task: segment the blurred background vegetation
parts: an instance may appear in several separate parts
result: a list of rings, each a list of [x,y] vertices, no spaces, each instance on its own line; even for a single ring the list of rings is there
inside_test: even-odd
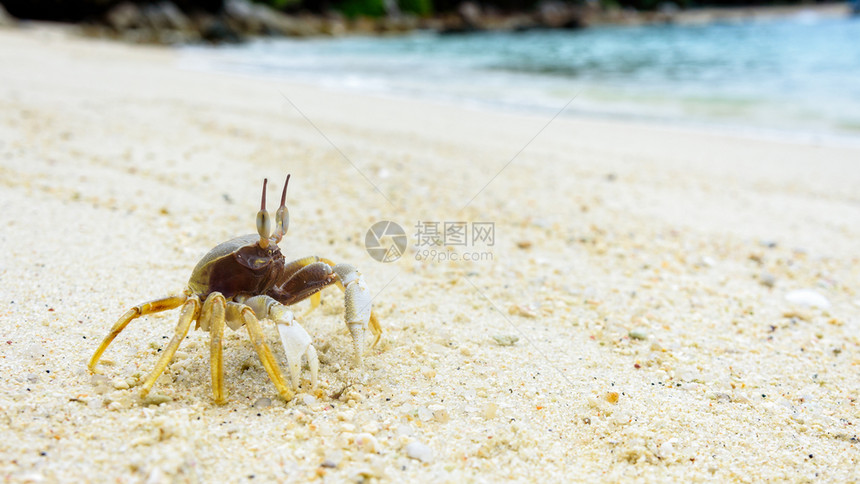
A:
[[[784,1],[712,0],[561,0],[557,3],[580,5],[588,3],[607,8],[633,8],[639,10],[654,10],[662,6],[673,6],[683,8],[706,7],[728,7],[817,3],[809,1]],[[347,16],[357,15],[374,16],[384,15],[390,8],[385,0],[256,0],[281,10],[293,10],[302,9],[317,12],[321,12],[334,10],[343,12]],[[396,5],[400,11],[421,16],[455,11],[465,0],[388,0],[392,5]],[[504,13],[533,11],[546,0],[484,0],[472,2],[484,8],[495,9]]]
[[[381,17],[400,12],[425,17],[436,14],[455,12],[467,1],[484,10],[491,10],[503,14],[534,11],[544,4],[551,3],[565,5],[587,5],[606,9],[623,8],[650,11],[662,9],[682,9],[700,7],[729,7],[818,3],[813,1],[731,0],[252,0],[256,3],[264,4],[277,10],[290,13],[303,12],[320,13],[339,12],[349,18],[362,16],[371,17]],[[20,18],[44,19],[77,21],[104,12],[123,0],[0,0],[1,4],[11,13]],[[209,12],[219,12],[228,0],[172,0],[182,11],[189,12],[197,10]],[[159,3],[159,0],[131,0],[132,3],[143,5]]]

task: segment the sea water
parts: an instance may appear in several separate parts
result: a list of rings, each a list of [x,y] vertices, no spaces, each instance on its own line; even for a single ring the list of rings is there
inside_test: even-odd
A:
[[[424,32],[392,37],[353,37],[294,40],[261,40],[237,46],[211,48],[195,47],[184,50],[184,60],[189,66],[259,76],[272,76],[334,88],[524,110],[541,111],[553,116],[565,105],[564,115],[596,116],[801,133],[812,136],[834,135],[860,139],[860,18],[829,18],[802,13],[790,18],[700,25],[658,25],[631,27],[599,27],[580,30],[544,30],[446,35]]]

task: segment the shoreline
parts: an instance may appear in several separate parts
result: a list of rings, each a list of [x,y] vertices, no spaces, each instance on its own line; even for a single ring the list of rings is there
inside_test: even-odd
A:
[[[1,326],[7,330],[0,348],[0,420],[0,477],[11,482],[136,481],[159,482],[357,480],[441,482],[488,481],[780,481],[806,478],[834,482],[850,481],[858,466],[857,405],[860,340],[860,198],[860,150],[851,147],[797,145],[704,132],[681,132],[647,124],[574,119],[473,109],[416,99],[392,99],[297,84],[181,70],[174,50],[69,37],[57,31],[0,31],[0,126]],[[301,391],[290,403],[279,399],[244,332],[227,330],[224,351],[228,403],[215,406],[209,382],[208,333],[192,330],[153,391],[158,400],[141,401],[138,387],[173,331],[178,312],[149,316],[130,325],[105,353],[104,376],[89,375],[85,363],[113,322],[130,306],[181,289],[198,258],[221,240],[253,231],[262,177],[278,180],[289,170],[291,229],[280,245],[289,258],[314,254],[357,265],[371,289],[384,331],[381,343],[354,368],[339,290],[325,291],[322,306],[302,321],[321,357],[319,389],[311,390],[305,368]],[[414,233],[417,222],[494,222],[494,245],[452,247],[446,252],[491,251],[491,261],[418,261]],[[363,246],[368,227],[380,220],[395,220],[411,235],[406,258],[387,264],[374,261]],[[283,367],[283,350],[273,344],[274,355]],[[266,324],[266,335],[274,344],[277,331]]]
[[[801,127],[777,127],[758,124],[745,124],[739,120],[722,120],[718,119],[670,117],[651,117],[638,113],[618,113],[577,111],[575,103],[560,112],[546,107],[520,106],[469,99],[456,99],[449,97],[418,94],[418,98],[424,102],[458,108],[507,115],[551,118],[555,115],[575,121],[585,123],[592,121],[609,124],[616,123],[620,126],[635,126],[702,135],[709,134],[753,140],[810,146],[827,146],[851,148],[860,148],[860,132],[825,130],[810,131]],[[274,74],[252,74],[205,67],[181,67],[181,69],[194,72],[224,75],[241,79],[281,82],[348,95],[352,94],[391,101],[404,101],[417,98],[409,93],[373,90],[333,85],[319,86],[309,79],[296,79]]]
[[[709,131],[762,139],[782,139],[793,143],[857,145],[860,133],[851,123],[850,104],[839,107],[828,96],[809,96],[806,103],[793,104],[783,95],[760,91],[745,94],[744,104],[731,112],[714,109],[721,102],[736,103],[730,91],[710,91],[693,83],[669,84],[688,89],[686,94],[673,98],[669,90],[638,90],[631,84],[599,84],[592,80],[568,78],[526,70],[493,71],[476,63],[468,47],[463,49],[461,80],[449,82],[443,77],[445,61],[434,57],[419,66],[397,52],[403,50],[428,48],[436,43],[444,48],[444,38],[435,33],[423,33],[397,39],[359,38],[357,48],[348,48],[352,39],[260,39],[249,45],[230,47],[190,46],[178,49],[182,69],[254,79],[316,85],[336,91],[399,99],[421,98],[431,102],[509,113],[551,117],[557,115],[584,120],[619,120],[626,122],[663,125],[683,130]],[[478,81],[484,74],[490,86],[506,86],[507,92],[500,88],[485,92],[472,91],[468,79]],[[482,38],[498,42],[533,41],[515,34],[488,34]],[[398,69],[390,66],[402,61],[423,74],[410,74],[409,67]],[[343,67],[337,63],[354,53],[353,66]],[[684,26],[682,33],[698,34],[698,30]],[[568,98],[562,96],[566,93],[574,100],[560,113]],[[275,62],[277,56],[296,61]],[[811,90],[819,87],[814,83],[806,83]],[[387,74],[381,75],[374,72],[377,67]]]

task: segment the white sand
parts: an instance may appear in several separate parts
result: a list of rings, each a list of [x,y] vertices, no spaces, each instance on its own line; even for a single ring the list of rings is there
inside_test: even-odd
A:
[[[464,209],[460,210],[548,121],[544,118],[328,91],[311,87],[179,70],[176,52],[81,40],[43,29],[0,32],[0,366],[0,475],[5,482],[299,481],[309,478],[492,482],[511,478],[523,481],[857,480],[860,370],[860,149],[751,139],[632,124],[558,118]],[[134,386],[151,369],[177,318],[176,310],[134,322],[107,351],[103,378],[89,375],[84,364],[116,318],[131,305],[181,290],[199,256],[224,239],[253,230],[261,180],[269,176],[276,191],[285,173],[292,173],[290,200],[292,226],[282,246],[291,258],[314,253],[359,266],[373,291],[385,331],[382,344],[366,356],[364,372],[350,368],[350,340],[341,321],[342,299],[337,290],[327,290],[323,306],[304,321],[321,356],[320,392],[280,401],[243,332],[229,332],[225,350],[229,402],[214,406],[209,385],[207,334],[193,330],[154,391],[170,400],[159,405],[143,405]],[[415,247],[396,263],[378,264],[363,250],[364,233],[375,220],[399,221],[412,236],[419,221],[495,221],[495,246],[473,249],[491,254],[493,261],[418,262]],[[812,289],[831,303],[827,309],[794,305],[785,298],[794,289]],[[351,161],[346,161],[281,95],[287,95]],[[329,397],[351,383],[338,401]]]

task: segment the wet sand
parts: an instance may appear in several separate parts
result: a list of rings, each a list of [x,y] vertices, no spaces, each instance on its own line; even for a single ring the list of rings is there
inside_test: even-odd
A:
[[[542,117],[323,90],[310,86],[181,70],[175,51],[72,38],[53,28],[0,32],[0,295],[0,382],[0,476],[8,482],[165,482],[357,480],[464,482],[533,481],[848,481],[856,479],[860,332],[860,148],[763,139],[632,123]],[[228,331],[224,343],[228,403],[214,405],[209,380],[207,333],[192,330],[147,402],[140,399],[138,386],[173,333],[177,310],[137,320],[109,347],[97,376],[87,372],[86,362],[117,317],[134,304],[182,290],[197,260],[218,242],[253,231],[261,181],[267,176],[274,192],[289,172],[291,228],[281,246],[289,258],[315,254],[357,265],[371,289],[385,333],[359,370],[351,365],[351,344],[342,320],[343,297],[335,288],[325,291],[322,306],[302,321],[321,357],[320,386],[311,390],[306,370],[300,393],[289,403],[279,399],[244,331]],[[364,248],[366,230],[379,220],[396,221],[410,237],[407,252],[396,262],[379,263]],[[495,237],[431,247],[427,235],[447,222],[493,223]],[[265,332],[274,344],[277,332],[266,324]]]

